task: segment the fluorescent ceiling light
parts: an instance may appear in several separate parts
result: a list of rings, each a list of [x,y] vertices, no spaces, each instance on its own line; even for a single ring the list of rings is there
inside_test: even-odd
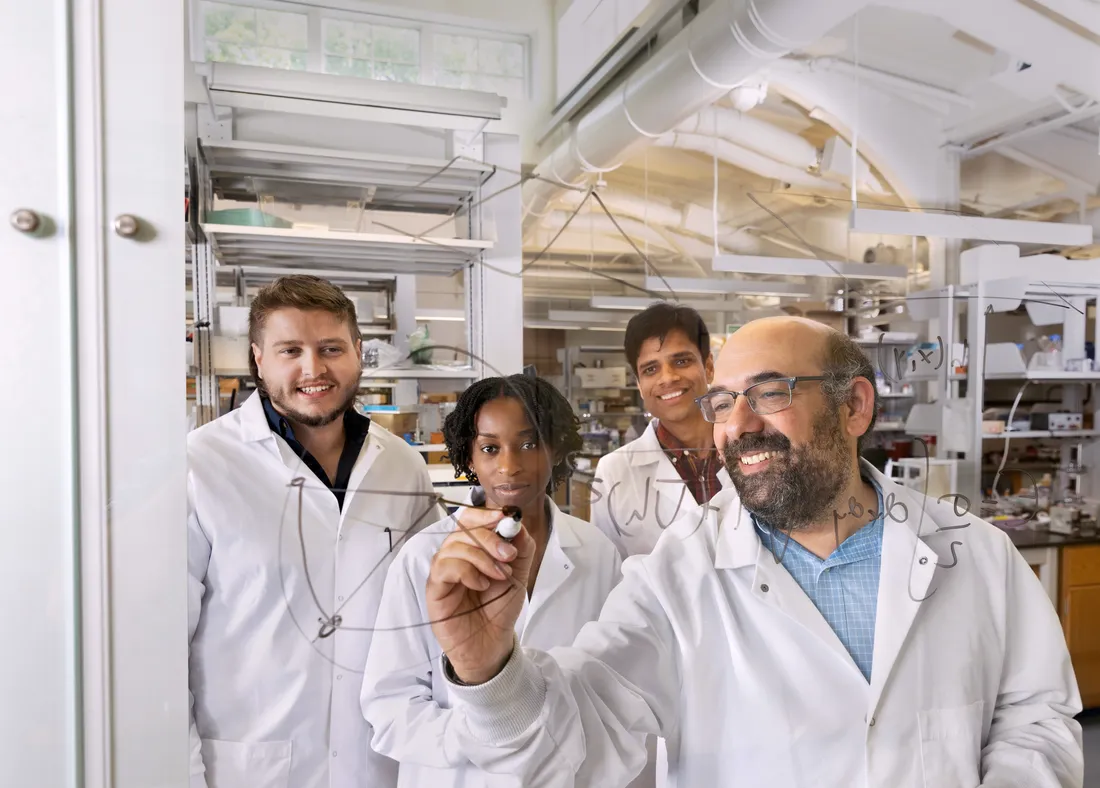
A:
[[[857,208],[850,213],[850,225],[852,230],[866,233],[951,238],[1021,244],[1036,244],[1060,246],[1085,246],[1093,243],[1093,229],[1090,225],[974,217],[940,213],[866,209]]]
[[[601,331],[624,332],[626,328],[625,324],[609,325],[583,325],[576,323],[548,320],[530,320],[524,322],[524,328],[567,330],[582,330]]]
[[[415,312],[415,320],[422,321],[433,321],[464,322],[466,318],[464,310],[458,309],[440,309],[418,308]]]
[[[742,306],[738,302],[732,301],[710,300],[679,300],[639,297],[601,296],[593,296],[590,301],[591,307],[601,309],[624,310],[637,312],[663,300],[667,302],[690,307],[699,311],[738,312],[742,310]]]
[[[601,323],[622,322],[622,317],[599,311],[567,310],[554,310],[552,309],[548,311],[548,318],[553,321],[570,322],[596,322]]]
[[[661,292],[700,294],[716,294],[720,293],[748,295],[802,297],[811,297],[813,294],[808,286],[789,283],[738,279],[720,279],[665,277],[647,276],[645,282],[646,289]]]
[[[884,280],[885,279],[907,279],[909,270],[904,266],[895,266],[879,264],[853,263],[838,261],[824,261],[812,258],[793,258],[720,254],[713,257],[713,270],[725,272],[835,278]]]

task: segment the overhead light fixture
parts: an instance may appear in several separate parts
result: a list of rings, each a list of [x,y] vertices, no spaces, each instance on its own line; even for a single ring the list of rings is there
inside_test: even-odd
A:
[[[610,296],[593,296],[590,301],[590,305],[594,308],[616,310],[641,311],[656,303],[663,301],[689,307],[698,311],[733,312],[739,312],[743,308],[738,302],[717,300],[689,300],[680,299],[676,300],[655,298]]]
[[[420,321],[465,322],[466,318],[464,310],[456,309],[440,309],[418,308],[415,313],[415,320]]]
[[[857,208],[850,213],[850,226],[853,231],[876,234],[937,237],[1019,244],[1036,244],[1058,246],[1087,246],[1093,243],[1093,227],[1088,225],[964,216],[943,213],[901,211]]]
[[[645,282],[646,289],[661,292],[700,294],[716,294],[721,293],[747,295],[791,297],[811,297],[813,294],[808,286],[789,283],[739,279],[718,279],[665,277],[647,276]]]
[[[568,322],[597,322],[602,323],[621,322],[622,318],[618,316],[598,311],[568,310],[554,310],[552,309],[548,311],[548,318],[553,321]]]
[[[827,262],[812,258],[793,258],[720,254],[713,257],[713,270],[725,272],[793,276],[880,280],[897,279],[908,279],[908,269],[904,266],[862,263],[853,263],[831,260]]]
[[[627,329],[625,324],[595,325],[584,325],[574,322],[547,320],[530,320],[523,323],[525,328],[542,329],[569,330],[581,330],[598,331],[623,332]]]

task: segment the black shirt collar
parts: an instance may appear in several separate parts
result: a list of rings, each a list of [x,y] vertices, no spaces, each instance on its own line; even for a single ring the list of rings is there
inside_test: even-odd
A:
[[[276,410],[267,396],[260,395],[268,425],[274,434],[284,439],[294,452],[334,494],[342,510],[346,491],[350,483],[351,472],[360,453],[369,431],[370,419],[353,407],[348,408],[343,417],[343,424],[345,432],[345,442],[338,465],[336,480],[330,480],[320,463],[308,452],[295,436],[290,422]]]

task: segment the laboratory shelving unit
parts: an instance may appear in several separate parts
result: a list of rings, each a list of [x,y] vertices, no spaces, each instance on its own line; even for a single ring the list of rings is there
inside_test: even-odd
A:
[[[1059,461],[1048,466],[1056,475],[1052,501],[1070,494],[1084,499],[1098,493],[1083,470],[1096,466],[1100,416],[1097,400],[1100,371],[1031,368],[1016,342],[987,342],[1004,316],[1025,312],[1035,333],[1062,335],[1063,361],[1086,359],[1086,341],[1100,347],[1100,330],[1094,317],[1100,299],[1100,273],[1086,262],[1072,261],[1051,254],[1020,259],[1016,247],[978,247],[963,253],[963,284],[910,294],[907,305],[916,319],[936,319],[945,334],[944,341],[950,348],[965,320],[969,349],[967,375],[949,373],[949,362],[939,370],[922,372],[933,378],[938,397],[935,403],[914,406],[906,428],[912,434],[936,434],[938,458],[960,458],[959,491],[974,502],[982,500],[983,474],[989,475],[991,468],[982,464],[983,453],[1001,441],[1012,447],[1014,443],[1044,441],[1057,446]],[[996,433],[983,432],[983,417],[991,398],[991,389],[1001,388],[1001,401],[1021,401],[1022,391],[1034,384],[1061,388],[1060,410],[1084,415],[1084,428],[1060,431],[1023,429]],[[1091,403],[1091,413],[1084,414],[1085,403]]]
[[[393,295],[395,279],[405,275],[462,276],[494,245],[479,238],[481,189],[495,171],[492,166],[463,158],[441,160],[221,139],[199,139],[188,167],[191,207],[188,223],[189,272],[193,293],[193,370],[196,382],[196,426],[219,416],[219,378],[248,375],[239,363],[215,365],[213,343],[218,331],[217,284],[235,283],[238,306],[247,303],[247,287],[261,285],[284,273],[305,272],[323,275],[348,290],[389,290],[389,318],[383,322],[366,321],[359,326],[365,337],[392,337],[398,334]],[[275,202],[345,208],[344,216],[361,217],[368,211],[405,212],[453,217],[456,237],[390,232],[359,232],[359,225],[328,229],[230,225],[203,221],[217,198],[259,205],[261,210]],[[424,367],[406,364],[396,368],[364,368],[363,389],[392,391],[394,403],[414,405],[420,380],[448,380],[464,386],[484,373],[473,365]],[[467,314],[482,311],[481,290],[467,287]],[[472,348],[471,322],[467,320],[467,342]]]

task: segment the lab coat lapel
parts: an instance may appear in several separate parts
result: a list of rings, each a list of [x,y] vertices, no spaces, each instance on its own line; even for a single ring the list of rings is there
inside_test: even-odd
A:
[[[386,448],[379,439],[368,431],[367,438],[364,442],[350,476],[340,520],[340,529],[343,530],[345,522],[352,507],[371,491],[362,489],[368,472]]]
[[[668,528],[675,520],[684,515],[698,516],[701,508],[696,502],[692,494],[657,439],[653,420],[644,433],[630,445],[634,447],[631,459],[632,466],[645,470],[638,476],[653,486],[649,489],[642,489],[641,494],[644,498],[641,502],[642,520],[655,522],[663,530]],[[722,481],[724,486],[728,475]]]
[[[330,530],[335,530],[332,521],[332,514],[336,506],[335,499],[325,485],[293,451],[287,442],[276,436],[268,423],[258,391],[251,396],[241,405],[241,435],[243,440],[261,445],[279,460],[287,487],[298,487],[290,497],[296,505],[299,498],[314,511]]]
[[[784,536],[780,538],[774,554],[763,543],[759,544],[753,591],[756,598],[783,613],[814,636],[845,664],[862,677],[858,667],[848,651],[824,617],[788,571],[779,561],[783,556],[784,549],[793,550],[798,548],[792,539],[788,544]],[[755,527],[749,521],[748,528]]]
[[[531,630],[532,622],[543,617],[554,608],[554,596],[567,581],[575,567],[575,562],[566,552],[580,546],[580,542],[571,525],[551,501],[551,519],[552,527],[546,550],[539,570],[524,629],[524,634]]]
[[[885,688],[895,663],[921,607],[921,602],[936,592],[931,587],[938,560],[936,552],[920,538],[936,531],[937,525],[929,512],[922,513],[922,504],[908,488],[898,485],[875,471],[873,475],[881,488],[886,509],[873,654],[870,713],[873,714]],[[890,507],[891,495],[893,501],[904,504],[904,509],[899,506]]]
[[[754,565],[752,592],[755,598],[769,607],[785,615],[821,641],[823,645],[862,678],[859,669],[843,644],[813,603],[778,559],[782,557],[783,539],[774,554],[761,541],[749,511],[743,507],[734,489],[729,487],[712,498],[711,505],[721,510],[715,553],[715,568],[720,569],[742,569]],[[793,541],[786,549],[796,549]]]

